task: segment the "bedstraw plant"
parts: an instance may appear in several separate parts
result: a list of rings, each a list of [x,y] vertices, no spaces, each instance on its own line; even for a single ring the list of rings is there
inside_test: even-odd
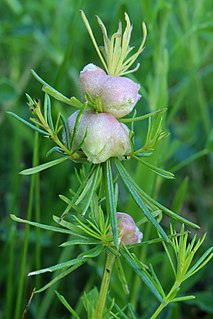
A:
[[[134,160],[136,164],[145,166],[159,176],[169,179],[175,178],[172,173],[152,164],[148,158],[158,155],[158,145],[169,135],[164,130],[163,119],[167,108],[161,109],[138,117],[134,108],[140,98],[140,85],[125,76],[136,71],[140,65],[135,65],[135,61],[144,49],[147,33],[146,25],[142,22],[143,37],[138,49],[130,46],[132,28],[128,15],[124,15],[126,23],[124,30],[120,21],[117,30],[110,38],[103,22],[97,16],[97,20],[103,35],[103,46],[99,47],[89,23],[83,11],[81,15],[104,69],[89,62],[80,73],[81,100],[74,97],[68,98],[44,81],[36,72],[32,71],[33,76],[41,83],[44,97],[41,101],[32,98],[27,94],[29,110],[31,114],[29,122],[10,111],[10,114],[52,142],[52,146],[47,155],[58,153],[58,158],[22,171],[21,175],[32,175],[67,161],[72,161],[81,165],[79,171],[75,170],[76,180],[80,183],[77,190],[69,189],[70,196],[59,195],[66,206],[59,216],[52,216],[57,227],[22,219],[14,215],[10,215],[14,221],[23,223],[49,231],[68,235],[67,239],[60,247],[82,246],[91,247],[72,259],[39,270],[31,271],[30,276],[56,271],[56,276],[42,287],[35,290],[35,294],[42,292],[89,261],[94,260],[94,266],[99,255],[105,255],[105,261],[100,289],[94,288],[89,292],[84,292],[82,300],[89,319],[115,318],[137,318],[137,308],[130,303],[119,305],[110,290],[113,267],[117,268],[122,294],[131,296],[124,265],[128,264],[141,281],[141,285],[146,285],[160,304],[150,318],[155,319],[168,304],[193,299],[193,295],[181,295],[181,284],[200,270],[212,258],[212,248],[208,249],[198,260],[193,261],[194,256],[205,239],[205,235],[197,240],[195,235],[191,237],[186,227],[199,229],[199,226],[163,205],[148,194],[137,184],[126,167],[126,162]],[[146,246],[147,251],[152,245],[158,243],[162,245],[174,276],[174,281],[171,285],[170,290],[166,291],[153,266],[145,264],[134,248]],[[118,205],[123,184],[139,208],[141,213],[135,222],[131,216],[132,212],[118,212]],[[52,116],[51,97],[77,109],[67,120],[60,112],[56,117]],[[146,139],[137,147],[135,140],[134,123],[148,120]],[[143,240],[143,228],[146,223],[154,228],[156,237]],[[74,318],[80,318],[78,314],[60,293],[55,293]],[[163,217],[170,221],[169,229],[161,225]],[[182,224],[179,231],[175,230],[173,225],[174,221]],[[131,112],[132,116],[124,117]]]

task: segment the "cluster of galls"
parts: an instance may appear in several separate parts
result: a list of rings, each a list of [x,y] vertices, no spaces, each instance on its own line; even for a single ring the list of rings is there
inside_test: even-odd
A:
[[[102,21],[97,17],[98,22],[103,34],[104,46],[100,51],[88,21],[82,10],[81,14],[86,27],[104,67],[107,72],[93,64],[87,64],[80,73],[80,87],[83,101],[87,107],[86,112],[77,111],[68,118],[68,126],[70,135],[73,139],[72,146],[75,151],[80,147],[89,162],[96,164],[105,162],[112,157],[116,157],[121,160],[131,155],[132,150],[131,133],[128,127],[118,120],[131,112],[141,96],[139,94],[140,85],[122,75],[136,71],[139,67],[139,63],[133,70],[128,70],[143,50],[146,37],[146,25],[142,24],[144,36],[140,46],[136,53],[131,56],[129,54],[133,48],[129,45],[132,29],[128,15],[125,13],[126,27],[122,35],[122,25],[119,23],[117,32],[112,35],[111,39],[108,38],[106,29]],[[131,216],[125,213],[118,212],[116,216],[118,221],[119,243],[128,245],[140,243],[142,239],[143,235],[139,230]]]
[[[81,148],[89,161],[95,164],[104,162],[113,156],[122,159],[131,152],[130,133],[129,128],[118,120],[120,118],[130,113],[140,98],[139,92],[140,85],[125,77],[107,75],[104,70],[92,64],[88,64],[80,73],[80,79],[81,91],[84,102],[89,101],[93,106],[95,110],[86,110],[81,117],[78,126],[74,141],[73,148],[76,149],[81,143]],[[119,242],[127,245],[140,243],[143,235],[139,230],[131,216],[125,213],[118,212],[117,215],[119,234]],[[68,118],[68,125],[71,137],[73,136],[77,118],[80,111],[77,111]]]
[[[140,85],[125,77],[108,75],[105,71],[93,64],[89,64],[80,72],[80,83],[82,96],[84,100],[92,102],[94,110],[86,110],[81,117],[73,147],[77,147],[84,138],[84,141],[81,148],[89,161],[95,164],[104,162],[111,157],[117,157],[121,160],[131,152],[130,133],[129,128],[118,120],[120,118],[130,113],[141,96],[138,93]],[[72,137],[73,134],[77,116],[80,111],[77,111],[68,118],[68,126]]]

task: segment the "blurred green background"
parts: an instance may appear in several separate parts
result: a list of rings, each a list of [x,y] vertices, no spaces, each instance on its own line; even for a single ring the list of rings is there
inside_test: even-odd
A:
[[[138,60],[141,64],[140,69],[130,77],[141,84],[141,93],[143,97],[137,105],[137,114],[141,115],[165,107],[169,108],[165,120],[165,130],[171,133],[158,151],[157,161],[160,166],[175,173],[176,179],[168,182],[155,177],[152,172],[130,161],[127,166],[132,175],[143,188],[164,204],[201,226],[200,233],[209,232],[201,253],[212,243],[213,209],[213,158],[212,154],[213,144],[212,122],[213,118],[212,96],[213,46],[212,40],[213,26],[212,0],[140,0],[122,1],[48,0],[40,1],[18,0],[1,0],[0,6],[0,177],[0,319],[20,319],[33,289],[47,283],[52,275],[46,275],[36,278],[27,276],[27,272],[68,259],[80,252],[76,248],[63,250],[57,246],[65,240],[62,236],[27,228],[22,225],[17,225],[9,219],[9,214],[14,213],[21,217],[52,224],[52,214],[59,214],[64,208],[63,202],[58,198],[58,194],[67,195],[69,187],[76,187],[73,163],[66,163],[46,171],[32,180],[28,177],[19,176],[19,171],[32,166],[34,134],[31,130],[6,113],[12,111],[28,120],[29,115],[25,94],[26,92],[35,98],[43,99],[40,85],[32,76],[29,70],[33,69],[47,82],[65,95],[80,98],[79,83],[79,72],[87,63],[101,64],[81,19],[79,9],[84,10],[97,36],[98,43],[102,44],[101,34],[94,15],[99,15],[108,28],[110,34],[116,30],[119,19],[124,23],[124,11],[129,14],[133,26],[132,45],[139,46],[142,37],[141,22],[145,20],[148,30],[148,36],[145,49]],[[102,260],[98,260],[96,266],[92,263],[80,269],[52,289],[35,297],[25,318],[70,318],[68,313],[59,302],[54,293],[54,289],[58,289],[77,310],[85,317],[80,296],[83,290],[88,291],[100,281]],[[184,291],[197,295],[197,299],[189,302],[169,306],[160,318],[172,319],[179,318],[212,318],[213,309],[212,300],[213,278],[211,274],[212,264],[210,264],[183,287]],[[172,279],[169,269],[169,264],[159,245],[142,251],[143,262],[154,264],[165,287],[169,287]],[[139,315],[146,319],[157,306],[157,302],[149,294],[146,288],[142,284],[135,288],[132,298]],[[129,212],[137,217],[137,209],[123,188],[121,193],[120,210]],[[34,156],[34,163],[45,162],[47,149],[51,147],[51,142],[41,138],[39,142],[39,156]],[[52,100],[54,112],[60,111],[67,117],[74,109]],[[142,123],[136,126],[136,144],[144,141],[146,124]],[[125,301],[125,297],[121,295],[115,281],[110,290],[121,304]],[[152,229],[143,229],[145,238],[151,236]],[[134,282],[133,273],[128,273],[130,285]],[[33,201],[29,203],[29,192],[33,193]],[[168,227],[168,220],[163,220],[164,227]]]

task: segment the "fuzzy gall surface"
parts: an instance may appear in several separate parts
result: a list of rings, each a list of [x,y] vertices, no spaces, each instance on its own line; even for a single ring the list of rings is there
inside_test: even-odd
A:
[[[105,71],[98,67],[93,64],[87,64],[84,68],[80,73],[80,85],[82,96],[84,97],[86,93],[93,99],[99,96],[102,107],[103,112],[112,114],[116,118],[120,118],[130,113],[138,101],[142,97],[139,93],[140,85],[129,79],[125,77],[117,76],[110,76],[105,73]]]
[[[91,63],[87,65],[86,65],[80,73],[80,85],[81,93],[84,99],[84,97],[87,92],[93,99],[99,95],[100,90],[103,83],[106,79],[107,75],[104,70]]]
[[[107,79],[102,84],[100,92],[100,97],[102,106],[104,112],[107,112],[113,115],[114,117],[119,118],[123,117],[131,112],[134,107],[138,101],[142,96],[138,94],[139,88],[140,90],[140,85],[129,79],[125,77],[115,76],[107,76]]]
[[[140,232],[133,219],[130,215],[126,213],[118,212],[117,215],[118,224],[119,232],[119,237],[121,245],[123,242],[125,245],[129,245],[141,243],[143,236],[142,232]]]
[[[105,113],[97,113],[93,111],[86,111],[82,116],[79,125],[73,147],[74,150],[81,142],[85,136],[84,142],[81,148],[87,157],[88,161],[89,161],[95,164],[104,162],[108,159],[112,157],[117,157],[122,160],[124,156],[131,152],[131,147],[129,137],[129,130],[127,126],[122,123],[118,122],[111,114]],[[79,112],[78,110],[68,118],[68,125],[71,137],[72,137],[77,116]]]

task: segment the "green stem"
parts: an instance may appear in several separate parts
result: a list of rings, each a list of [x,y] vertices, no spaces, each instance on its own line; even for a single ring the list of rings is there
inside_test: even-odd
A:
[[[160,305],[150,319],[154,319],[158,317],[158,316],[161,312],[169,303],[173,301],[177,293],[177,288],[179,288],[180,284],[180,282],[176,280],[169,292],[165,299],[165,303],[161,303]],[[175,292],[176,290],[176,294]]]
[[[74,160],[80,159],[79,158],[80,156],[78,152],[73,153],[73,152],[66,147],[60,140],[57,135],[50,127],[48,123],[45,119],[41,111],[40,104],[40,102],[36,102],[35,105],[33,105],[34,108],[32,113],[37,117],[38,121],[34,122],[33,120],[33,122],[38,124],[39,125],[46,131],[47,131],[50,137],[64,152]]]
[[[109,284],[112,271],[115,259],[116,256],[110,252],[107,252],[106,256],[106,260],[103,274],[100,292],[97,304],[94,318],[99,319],[103,319],[104,311],[107,297]]]
[[[164,308],[166,305],[164,304],[160,304],[160,305],[150,319],[154,319],[158,317],[158,316]]]

